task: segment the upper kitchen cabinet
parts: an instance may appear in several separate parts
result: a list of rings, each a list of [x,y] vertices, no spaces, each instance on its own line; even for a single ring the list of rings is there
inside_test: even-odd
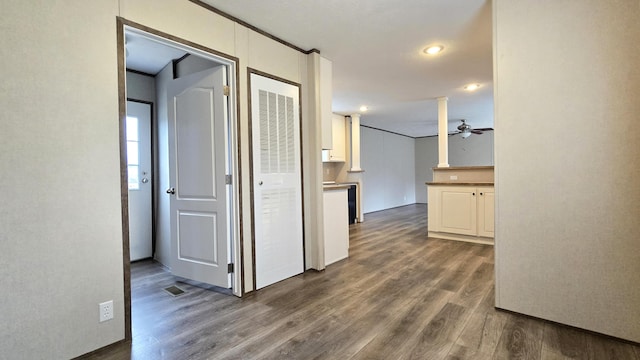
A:
[[[331,120],[331,127],[332,143],[333,147],[329,150],[323,150],[322,155],[322,162],[345,162],[346,158],[346,124],[344,116],[333,114]]]
[[[322,126],[322,149],[333,149],[332,126],[332,62],[325,58],[319,56],[319,77],[320,111],[320,115]]]

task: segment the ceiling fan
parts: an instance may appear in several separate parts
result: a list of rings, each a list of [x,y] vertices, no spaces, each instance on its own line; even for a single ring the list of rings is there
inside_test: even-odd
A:
[[[457,127],[458,131],[450,134],[451,135],[460,134],[462,138],[466,138],[470,136],[472,133],[475,134],[479,135],[483,134],[484,131],[493,130],[492,128],[485,128],[475,129],[471,128],[471,126],[467,124],[465,119],[461,119],[462,124],[461,124]]]

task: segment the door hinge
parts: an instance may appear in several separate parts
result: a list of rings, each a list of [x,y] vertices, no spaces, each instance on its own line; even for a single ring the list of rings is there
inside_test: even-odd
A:
[[[226,85],[224,86],[223,87],[223,92],[225,96],[229,96],[230,94],[230,87]]]
[[[231,185],[232,183],[232,175],[225,175],[225,184],[227,185]]]
[[[228,264],[228,273],[234,273],[234,265],[235,264],[232,263]]]

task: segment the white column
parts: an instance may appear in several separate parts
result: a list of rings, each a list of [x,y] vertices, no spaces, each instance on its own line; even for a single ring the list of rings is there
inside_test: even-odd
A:
[[[437,97],[438,103],[438,128],[439,160],[438,167],[449,167],[448,158],[448,123],[447,105],[448,97]]]
[[[350,171],[362,171],[360,163],[360,114],[352,114],[351,117],[351,167]]]

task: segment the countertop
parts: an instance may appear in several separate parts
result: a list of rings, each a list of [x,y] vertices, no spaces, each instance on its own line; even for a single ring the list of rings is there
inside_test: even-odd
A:
[[[323,190],[340,190],[344,189],[345,190],[349,189],[352,185],[353,184],[344,184],[340,183],[342,184],[324,184],[323,186]]]
[[[448,167],[433,167],[432,170],[439,171],[447,171],[451,170],[455,171],[466,170],[479,170],[490,169],[494,169],[494,166],[452,166]]]
[[[450,186],[494,186],[494,182],[427,182],[424,184],[429,185]]]
[[[338,183],[334,181],[326,181],[324,182],[323,183],[323,189],[326,190],[331,190],[348,189],[352,186],[354,185],[359,186],[358,182],[340,182]]]

